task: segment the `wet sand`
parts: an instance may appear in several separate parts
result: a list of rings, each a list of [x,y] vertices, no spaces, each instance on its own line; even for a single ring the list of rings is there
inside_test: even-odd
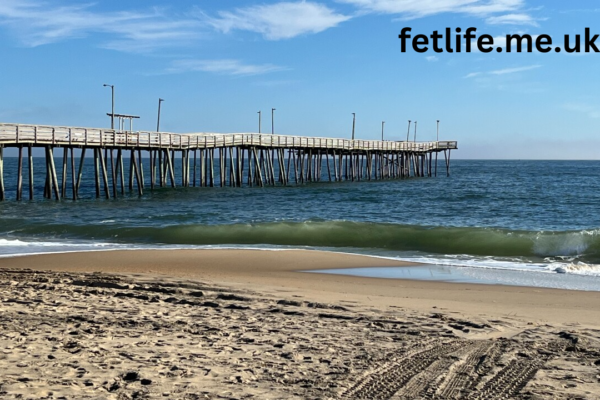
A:
[[[299,272],[314,269],[403,266],[407,263],[361,256],[309,251],[195,250],[159,251],[144,250],[43,255],[0,259],[1,313],[0,398],[184,398],[299,398],[438,398],[597,398],[600,394],[600,293],[535,288],[367,278]]]

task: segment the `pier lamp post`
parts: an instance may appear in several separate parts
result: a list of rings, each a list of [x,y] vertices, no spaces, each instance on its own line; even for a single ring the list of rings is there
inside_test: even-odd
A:
[[[273,108],[272,109],[272,135],[274,135],[274,111],[277,109]]]
[[[158,103],[158,109],[157,126],[157,132],[161,131],[160,130],[160,125],[161,107],[161,103],[165,100],[161,98],[159,98]]]
[[[440,120],[437,120],[437,129],[436,138],[436,142],[439,142],[439,126]]]
[[[352,113],[353,117],[352,134],[352,140],[354,140],[355,136],[355,127],[356,113]]]
[[[384,127],[385,121],[382,121],[382,137],[381,135],[382,141],[384,141]]]
[[[407,143],[409,140],[410,128],[411,124],[411,120],[408,120],[408,125],[407,136],[407,141],[406,139]]]
[[[112,96],[112,100],[111,119],[111,129],[114,129],[114,110],[115,102],[114,89],[114,85],[105,84],[102,86],[106,87],[110,87],[111,88]]]
[[[261,111],[256,112],[258,113],[258,132],[260,135],[261,131]]]
[[[414,141],[416,144],[417,129],[417,121],[415,121],[415,126],[414,137]]]

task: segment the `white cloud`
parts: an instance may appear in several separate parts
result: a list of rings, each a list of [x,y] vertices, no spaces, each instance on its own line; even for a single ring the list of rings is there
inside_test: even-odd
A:
[[[389,14],[403,14],[407,18],[418,18],[443,13],[462,13],[481,16],[505,12],[511,12],[520,9],[524,4],[524,0],[337,0],[338,2],[352,4],[366,11]]]
[[[484,75],[488,75],[494,76],[511,74],[528,71],[540,68],[542,65],[532,65],[530,66],[526,66],[520,67],[510,68],[495,70],[484,72],[476,72],[470,73],[464,77],[466,78],[471,78]]]
[[[542,66],[540,65],[533,65],[529,66],[519,67],[513,68],[509,68],[491,71],[490,70],[489,74],[494,75],[503,75],[510,74],[527,71],[540,68]]]
[[[50,3],[37,0],[0,0],[0,26],[6,27],[26,46],[34,47],[70,39],[83,38],[95,33],[101,33],[105,42],[102,47],[126,51],[146,51],[161,47],[187,43],[201,36],[201,23],[193,19],[169,17],[163,9],[154,8],[144,12],[102,12],[94,10],[93,4],[83,4],[64,6],[54,6]]]
[[[600,118],[600,107],[593,105],[585,103],[569,103],[564,105],[563,104],[563,108],[567,110],[586,114],[590,118],[596,119]]]
[[[495,16],[487,18],[486,21],[488,24],[497,25],[523,25],[540,26],[535,19],[529,15],[520,13],[522,14],[507,14],[499,16]]]
[[[435,62],[439,60],[440,59],[436,56],[429,56],[425,57],[427,61],[431,62]]]
[[[285,70],[286,68],[270,64],[263,64],[259,65],[245,64],[238,60],[231,59],[211,60],[204,60],[189,59],[185,60],[176,60],[172,62],[170,67],[165,71],[168,73],[201,72],[217,73],[218,74],[239,76],[250,75],[256,75]]]
[[[336,13],[331,9],[321,4],[303,1],[297,2],[283,2],[265,5],[259,5],[236,9],[232,11],[220,11],[217,18],[205,17],[206,21],[216,29],[225,33],[235,30],[242,30],[254,32],[261,34],[267,39],[272,40],[288,39],[305,34],[312,34],[324,31],[352,18],[352,17]]]

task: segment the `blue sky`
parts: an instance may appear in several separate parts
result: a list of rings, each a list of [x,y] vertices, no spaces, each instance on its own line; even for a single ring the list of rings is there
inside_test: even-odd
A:
[[[459,140],[458,158],[539,158],[600,159],[600,54],[480,53],[463,54],[401,52],[398,34],[405,25],[412,28],[414,34],[459,27],[477,27],[478,33],[501,37],[508,33],[550,34],[559,43],[564,34],[582,34],[587,27],[600,34],[600,5],[596,0],[562,1],[504,0],[332,0],[296,1],[212,0],[144,1],[0,0],[0,121],[81,126],[109,126],[110,92],[102,83],[116,85],[116,112],[141,115],[136,129],[155,130],[158,97],[164,98],[161,129],[176,132],[257,132],[257,110],[263,110],[263,131],[270,131],[270,110],[274,106],[277,133],[310,136],[350,137],[353,111],[357,114],[356,138],[379,139],[384,119],[387,139],[405,139],[408,119],[418,121],[417,140],[434,140],[436,120],[441,120],[441,139]]]

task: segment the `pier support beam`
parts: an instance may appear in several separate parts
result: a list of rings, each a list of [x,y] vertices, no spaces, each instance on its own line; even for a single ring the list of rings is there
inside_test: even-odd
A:
[[[200,157],[199,161],[200,165],[200,187],[206,187],[207,185],[206,173],[205,150],[201,149],[200,152]]]
[[[19,146],[18,149],[18,162],[17,183],[17,189],[16,198],[17,202],[22,200],[22,174],[23,170],[22,166],[23,156],[23,146]]]
[[[166,151],[165,151],[167,167],[171,183],[172,188],[175,188],[176,186],[175,178],[174,169],[173,159],[170,152],[168,150]]]
[[[34,195],[34,175],[33,162],[32,147],[30,144],[28,147],[28,162],[29,168],[28,166],[29,176],[29,199],[33,201]]]
[[[62,170],[61,183],[61,194],[62,198],[66,197],[67,175],[68,152],[68,148],[65,147],[63,150],[63,158],[62,160],[63,162],[62,166],[63,166]]]
[[[123,196],[125,192],[125,185],[124,168],[124,164],[123,160],[122,151],[121,149],[118,149],[117,154],[117,170],[119,177],[121,192]]]
[[[101,150],[97,148],[94,148],[94,170],[95,184],[96,198],[100,198],[100,185],[99,166],[99,162],[98,158],[99,158],[98,154]]]
[[[48,146],[46,149],[48,156],[50,170],[49,174],[51,183],[51,186],[54,190],[56,200],[59,201],[60,199],[60,190],[59,190],[57,177],[52,148]]]
[[[0,201],[4,201],[6,199],[4,181],[4,148],[1,144],[0,147]]]
[[[77,200],[76,187],[75,163],[74,149],[71,146],[70,151],[71,171],[71,175],[72,193],[72,198],[75,202]]]
[[[100,164],[104,186],[105,197],[108,199],[110,198],[109,185],[107,171],[105,156],[105,154],[103,154],[101,149],[99,149],[98,154],[99,154]]]
[[[111,175],[112,181],[112,188],[113,198],[117,199],[117,173],[114,156],[114,149],[110,149],[109,151],[110,157]]]
[[[79,197],[79,191],[81,183],[83,173],[83,169],[85,158],[86,148],[83,148],[81,152],[80,159],[79,167],[78,170],[78,174],[75,193],[76,193],[76,197]]]
[[[134,171],[138,189],[138,195],[141,196],[143,195],[143,184],[140,171],[141,167],[138,163],[136,159],[136,156],[135,151],[132,151],[132,164]]]

